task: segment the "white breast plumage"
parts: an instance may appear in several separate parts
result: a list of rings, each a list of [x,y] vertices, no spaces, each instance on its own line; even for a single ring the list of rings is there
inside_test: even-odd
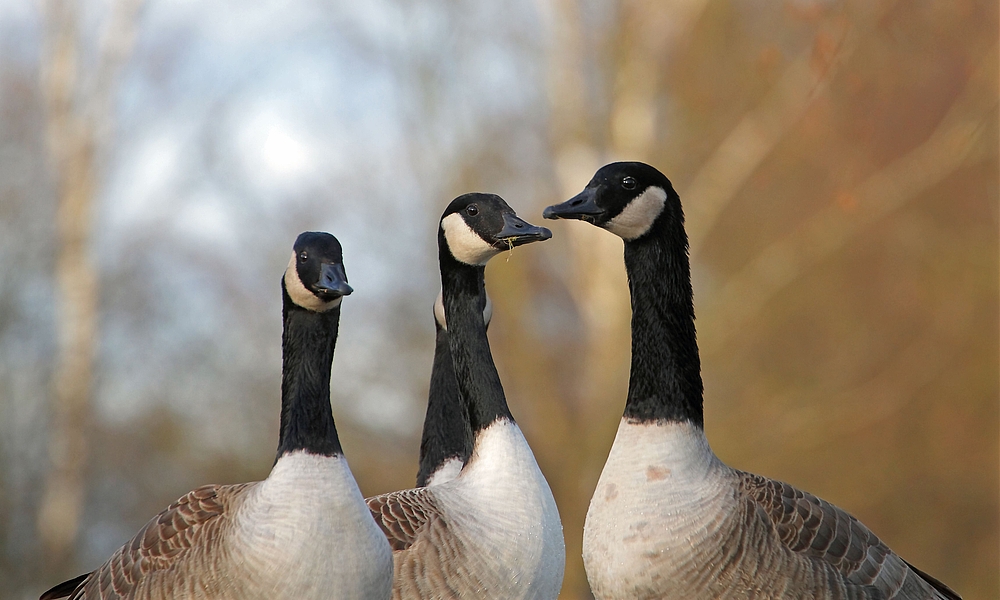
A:
[[[503,564],[507,570],[522,573],[522,578],[534,578],[530,586],[518,586],[517,593],[529,592],[529,598],[553,598],[557,596],[562,582],[565,559],[565,546],[559,514],[552,494],[519,427],[511,421],[502,418],[480,433],[474,453],[460,477],[442,485],[438,496],[442,509],[467,546],[477,548],[477,554]]]
[[[698,557],[691,549],[698,547],[698,541],[717,535],[735,509],[732,471],[713,454],[702,430],[688,423],[631,423],[623,419],[589,508],[584,532],[583,555],[589,579],[596,596],[604,598],[644,598],[643,590],[664,590],[664,581],[676,576],[681,583],[694,574]]]
[[[241,507],[234,532],[234,546],[253,577],[260,579],[260,585],[280,589],[285,597],[308,598],[327,598],[331,589],[340,591],[340,598],[387,598],[391,590],[391,551],[381,531],[374,522],[343,456],[327,457],[296,451],[280,458],[267,479],[258,484]]]
[[[453,480],[461,473],[464,463],[459,457],[452,457],[440,465],[430,476],[427,481],[427,486],[438,485]]]

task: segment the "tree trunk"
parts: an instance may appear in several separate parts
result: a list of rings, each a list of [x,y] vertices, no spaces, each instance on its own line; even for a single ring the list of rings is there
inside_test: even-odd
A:
[[[133,45],[141,0],[118,0],[113,5],[101,38],[96,68],[83,72],[77,67],[80,40],[76,0],[46,0],[45,5],[45,46],[41,61],[41,85],[46,102],[47,142],[57,190],[57,253],[54,273],[57,305],[58,354],[53,374],[49,453],[52,466],[46,482],[37,519],[38,530],[49,562],[54,568],[66,560],[76,538],[85,495],[85,471],[98,330],[98,272],[90,254],[94,204],[98,180],[98,151],[110,145],[112,103],[117,75]]]
[[[57,185],[57,254],[55,268],[57,315],[58,355],[53,375],[49,454],[52,466],[47,478],[38,515],[38,529],[46,553],[54,566],[64,561],[76,537],[84,494],[84,471],[87,455],[87,431],[89,422],[97,328],[98,291],[96,270],[89,254],[94,190],[94,130],[77,109],[75,94],[77,75],[77,38],[76,19],[73,2],[53,1],[46,4],[47,51],[42,58],[42,85],[46,100],[49,151]]]

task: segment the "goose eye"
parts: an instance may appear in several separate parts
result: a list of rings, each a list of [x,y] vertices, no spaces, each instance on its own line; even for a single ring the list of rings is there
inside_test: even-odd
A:
[[[303,251],[298,254],[298,258],[299,262],[303,263],[307,261],[308,259],[308,253],[305,251]]]
[[[475,216],[479,213],[478,207],[474,204],[470,205],[466,208],[466,210],[467,214],[471,216]]]
[[[622,186],[626,189],[630,190],[635,188],[637,184],[636,180],[632,176],[627,176],[622,179]]]

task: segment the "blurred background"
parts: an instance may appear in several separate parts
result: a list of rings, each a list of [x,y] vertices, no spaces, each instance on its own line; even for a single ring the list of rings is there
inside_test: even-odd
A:
[[[448,200],[472,189],[500,193],[526,220],[539,222],[542,208],[579,192],[599,165],[621,158],[651,162],[671,178],[684,203],[690,239],[709,440],[729,465],[791,482],[850,511],[908,560],[971,599],[1000,598],[1000,447],[1000,301],[998,297],[998,6],[995,1],[803,0],[514,0],[498,3],[445,0],[213,0],[0,0],[0,598],[33,598],[53,584],[97,566],[156,512],[198,484],[249,481],[267,476],[276,447],[280,372],[280,277],[298,232],[325,229],[340,237],[354,294],[346,301],[333,376],[334,411],[347,456],[366,496],[413,485],[434,338],[431,307],[438,288],[435,224]],[[496,313],[489,335],[510,404],[556,494],[568,540],[564,599],[589,598],[580,555],[583,518],[623,409],[629,367],[629,308],[620,239],[578,222],[558,222],[551,240],[494,260],[487,273]]]

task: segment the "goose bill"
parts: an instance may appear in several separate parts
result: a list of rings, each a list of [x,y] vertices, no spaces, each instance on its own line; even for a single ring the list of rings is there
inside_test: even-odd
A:
[[[605,211],[596,204],[596,188],[586,188],[580,193],[565,202],[547,207],[542,214],[545,219],[577,219],[593,223],[596,217],[602,215]]]
[[[353,288],[348,284],[343,264],[327,263],[321,266],[320,278],[315,290],[319,294],[327,301],[349,295],[353,292]]]
[[[537,241],[541,241],[549,239],[552,235],[550,230],[546,228],[532,225],[521,219],[515,215],[508,213],[503,214],[504,227],[496,236],[500,247],[513,247]]]

